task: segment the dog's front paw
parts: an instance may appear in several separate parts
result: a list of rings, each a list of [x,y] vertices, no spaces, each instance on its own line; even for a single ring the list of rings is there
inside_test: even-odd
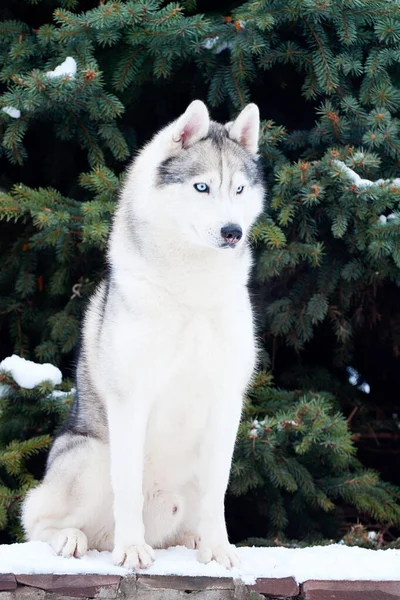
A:
[[[51,539],[51,545],[57,554],[67,558],[72,557],[79,558],[86,554],[88,547],[88,540],[86,535],[80,530],[76,528],[68,528],[57,531]]]
[[[211,545],[204,544],[200,542],[198,553],[198,560],[203,563],[207,563],[214,559],[220,564],[229,569],[240,566],[240,560],[237,555],[235,546],[228,543],[215,544]]]
[[[125,567],[132,570],[145,569],[150,567],[155,559],[155,555],[153,549],[148,544],[142,543],[143,544],[120,546],[115,546],[113,553],[113,560],[114,564]]]

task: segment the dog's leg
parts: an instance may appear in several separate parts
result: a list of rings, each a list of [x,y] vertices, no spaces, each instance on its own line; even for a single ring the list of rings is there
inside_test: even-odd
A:
[[[199,531],[198,557],[200,561],[206,563],[214,559],[221,564],[229,568],[240,565],[234,546],[229,543],[225,520],[224,502],[225,494],[228,484],[234,446],[241,413],[241,401],[225,403],[219,398],[215,405],[217,409],[213,412],[212,421],[207,428],[207,433],[203,443],[203,450],[199,475]]]
[[[117,564],[123,565],[130,569],[146,568],[150,566],[154,559],[154,551],[145,541],[145,534],[143,520],[143,485],[144,451],[149,411],[149,401],[139,404],[137,396],[132,404],[132,393],[130,401],[119,398],[115,398],[109,403],[108,410],[110,445],[110,456],[111,478],[114,496],[114,507],[115,529],[113,560]]]
[[[62,434],[55,442],[50,455],[51,460],[43,482],[27,494],[22,505],[22,524],[28,540],[38,540],[47,542],[52,546],[56,553],[66,557],[74,556],[79,557],[84,555],[88,548],[104,549],[98,546],[101,538],[109,539],[113,537],[112,502],[112,494],[109,479],[109,456],[108,445],[92,438],[69,434]]]

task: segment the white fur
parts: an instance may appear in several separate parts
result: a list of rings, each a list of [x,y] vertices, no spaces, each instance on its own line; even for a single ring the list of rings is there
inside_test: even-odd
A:
[[[202,101],[196,100],[191,103],[183,115],[174,123],[173,130],[173,143],[179,143],[183,147],[187,147],[195,143],[207,135],[209,124],[209,118],[207,109]]]
[[[224,513],[224,500],[244,394],[253,372],[256,356],[251,306],[246,285],[252,257],[244,239],[234,248],[221,248],[220,228],[227,223],[238,223],[246,236],[262,208],[262,186],[251,188],[243,172],[223,174],[229,168],[222,159],[222,172],[216,168],[201,177],[211,188],[207,200],[192,187],[196,180],[159,187],[155,185],[157,166],[165,159],[200,141],[207,133],[210,121],[204,104],[196,100],[178,120],[165,128],[143,149],[129,170],[113,225],[108,256],[112,269],[112,280],[103,322],[101,303],[104,283],[93,297],[84,320],[83,353],[95,391],[105,407],[108,419],[109,441],[92,440],[54,459],[41,486],[30,492],[23,506],[23,523],[29,539],[48,540],[59,553],[80,556],[88,548],[113,549],[115,562],[134,568],[152,564],[153,548],[182,543],[198,548],[200,561],[209,562],[212,558],[229,567],[238,563],[234,548],[228,542]],[[235,137],[253,154],[256,150],[258,134],[258,109],[246,109],[231,126]],[[246,188],[239,198],[235,191],[240,184]]]
[[[248,104],[233,124],[229,124],[230,137],[239,143],[241,143],[249,152],[251,154],[255,155],[258,151],[259,125],[259,108],[254,104]]]

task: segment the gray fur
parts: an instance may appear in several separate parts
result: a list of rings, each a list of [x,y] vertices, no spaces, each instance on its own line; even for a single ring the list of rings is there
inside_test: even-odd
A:
[[[91,389],[89,377],[85,377],[85,380],[77,383],[78,387],[73,404],[65,422],[56,437],[60,437],[66,434],[71,434],[86,437],[92,437],[105,441],[107,438],[107,422],[104,408],[94,389]],[[81,392],[82,388],[85,388],[85,394]]]
[[[183,150],[176,156],[169,157],[158,166],[158,186],[174,184],[181,184],[195,176],[199,176],[216,168],[222,175],[222,168],[223,160],[228,162],[229,172],[244,172],[252,185],[262,184],[262,173],[258,160],[253,158],[240,144],[230,138],[228,130],[221,124],[211,121],[207,136],[193,146]]]
[[[69,452],[86,443],[88,436],[80,434],[76,434],[67,430],[67,423],[65,423],[62,429],[56,437],[49,453],[46,465],[46,473],[47,473],[57,458],[63,454]]]
[[[111,268],[107,273],[106,277],[103,281],[104,285],[101,300],[100,314],[100,318],[99,337],[101,333],[101,327],[104,321],[105,316],[107,307],[107,303],[110,291],[111,281]]]

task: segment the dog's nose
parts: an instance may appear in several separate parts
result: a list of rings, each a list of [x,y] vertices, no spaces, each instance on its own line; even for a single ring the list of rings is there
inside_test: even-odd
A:
[[[221,235],[225,241],[230,244],[235,244],[241,240],[242,236],[242,230],[240,226],[236,224],[229,224],[221,228]]]

